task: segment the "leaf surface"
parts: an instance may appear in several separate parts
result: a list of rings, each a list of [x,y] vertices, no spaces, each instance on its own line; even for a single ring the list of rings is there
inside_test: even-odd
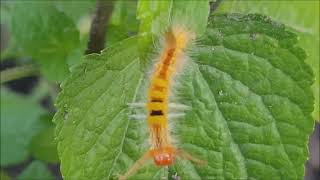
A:
[[[306,58],[306,62],[311,66],[315,74],[315,81],[312,87],[313,92],[315,97],[315,108],[313,113],[313,117],[317,120],[319,120],[319,88],[320,84],[319,79],[319,66],[320,68],[319,61],[319,42],[320,44],[319,37],[319,1],[307,1],[309,0],[293,1],[284,0],[282,1],[270,1],[266,0],[256,1],[237,1],[232,0],[228,1],[223,1],[219,7],[217,13],[225,12],[248,13],[261,13],[265,15],[269,16],[276,20],[285,24],[289,27],[300,37],[298,43],[307,53],[308,57]]]
[[[304,165],[308,157],[308,139],[313,130],[314,122],[311,116],[313,109],[313,96],[310,88],[313,77],[311,68],[304,63],[305,56],[304,51],[296,46],[296,35],[286,30],[283,25],[272,21],[265,16],[257,15],[249,15],[229,14],[227,15],[218,15],[210,17],[206,36],[201,47],[197,49],[194,58],[195,62],[182,82],[182,87],[179,95],[185,98],[185,104],[193,107],[191,112],[186,115],[185,121],[180,121],[175,125],[178,139],[182,142],[180,146],[193,154],[197,154],[208,161],[208,167],[198,167],[191,163],[182,160],[176,166],[177,173],[184,179],[271,179],[302,179],[304,175]]]

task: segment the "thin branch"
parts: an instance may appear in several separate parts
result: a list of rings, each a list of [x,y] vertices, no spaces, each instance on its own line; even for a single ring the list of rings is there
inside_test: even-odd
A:
[[[27,77],[40,74],[39,73],[39,69],[36,66],[32,65],[23,65],[25,66],[16,67],[8,69],[1,71],[1,84],[10,81],[15,80],[20,78]]]
[[[213,13],[219,6],[222,1],[223,0],[216,0],[212,2],[210,2],[210,13]]]
[[[85,53],[85,54],[96,53],[100,53],[100,51],[104,49],[106,37],[106,33],[109,19],[111,17],[114,5],[114,1],[112,0],[98,0],[95,15],[93,20],[91,24],[90,35],[89,41],[88,43],[88,47]]]

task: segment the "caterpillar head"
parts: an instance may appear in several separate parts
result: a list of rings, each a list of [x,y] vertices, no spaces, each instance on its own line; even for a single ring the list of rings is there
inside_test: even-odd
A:
[[[155,164],[159,166],[166,166],[171,165],[175,163],[176,157],[175,159],[176,154],[174,149],[170,147],[161,149],[154,150],[153,149],[152,154]]]

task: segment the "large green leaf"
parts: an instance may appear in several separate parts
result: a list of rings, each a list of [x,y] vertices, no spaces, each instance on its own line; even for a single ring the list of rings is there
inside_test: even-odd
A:
[[[17,95],[1,87],[1,162],[1,167],[10,165],[14,165],[22,162],[27,159],[29,155],[28,146],[33,136],[40,130],[45,126],[39,121],[40,116],[44,111],[37,103],[24,96]]]
[[[66,60],[70,52],[79,46],[79,33],[73,21],[66,16],[63,12],[59,11],[56,7],[49,3],[33,2],[29,2],[25,3],[21,2],[11,3],[11,29],[13,37],[16,43],[19,43],[19,46],[22,47],[26,54],[32,57],[41,64],[42,69],[45,75],[51,80],[60,81],[64,79],[69,72],[68,66]]]
[[[319,1],[312,1],[306,0],[292,1],[288,0],[276,1],[263,0],[255,1],[247,1],[229,0],[227,1],[223,1],[218,9],[217,13],[226,12],[251,13],[261,13],[271,17],[276,20],[285,24],[295,30],[295,31],[300,37],[299,41],[299,45],[304,48],[308,55],[308,58],[306,58],[306,62],[313,68],[315,75],[316,80],[312,87],[314,93],[315,99],[315,108],[313,113],[313,117],[319,121],[319,88],[320,84],[319,79],[320,75],[319,74],[319,48],[320,50],[319,43],[320,43],[319,38],[319,6],[320,8]]]
[[[174,126],[174,136],[179,142],[177,146],[208,162],[207,166],[198,166],[187,160],[179,159],[176,165],[169,170],[158,168],[151,163],[145,166],[131,179],[158,179],[174,174],[184,179],[301,179],[304,174],[304,164],[308,156],[307,142],[313,128],[314,122],[310,115],[313,110],[313,99],[310,87],[313,82],[312,70],[303,62],[306,56],[303,50],[296,45],[297,35],[287,31],[283,25],[272,21],[265,16],[255,15],[244,16],[236,14],[211,16],[208,27],[201,46],[190,50],[194,61],[190,63],[180,79],[176,91],[180,103],[188,105],[193,108],[181,120],[172,122]],[[147,123],[129,120],[128,115],[133,112],[127,108],[126,103],[143,101],[146,95],[147,78],[139,70],[139,57],[137,43],[140,37],[134,37],[108,48],[100,55],[89,55],[80,66],[76,67],[69,78],[63,84],[57,103],[58,111],[54,119],[57,126],[56,132],[62,172],[66,179],[116,179],[119,174],[123,174],[149,149]]]
[[[296,46],[297,36],[290,32],[286,31],[283,25],[272,21],[267,17],[259,15],[250,15],[244,16],[235,14],[213,16],[210,18],[207,33],[202,46],[196,50],[198,55],[194,56],[195,62],[182,82],[179,96],[185,97],[185,103],[194,108],[186,115],[186,119],[176,124],[177,136],[181,143],[181,147],[194,154],[200,154],[202,158],[208,160],[208,167],[198,167],[188,162],[182,161],[176,164],[177,173],[184,179],[223,179],[302,179],[304,175],[304,164],[308,157],[308,139],[313,129],[314,122],[310,115],[313,110],[313,100],[311,86],[313,77],[311,68],[304,63],[305,53]]]

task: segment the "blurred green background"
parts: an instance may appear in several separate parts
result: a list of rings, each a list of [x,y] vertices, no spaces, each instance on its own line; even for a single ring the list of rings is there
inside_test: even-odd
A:
[[[59,169],[59,163],[54,136],[54,125],[51,120],[55,111],[54,102],[59,92],[59,85],[64,78],[68,76],[70,69],[81,62],[88,43],[91,22],[94,17],[97,2],[93,0],[74,0],[64,1],[1,1],[1,125],[1,180],[12,179],[62,179]],[[300,36],[299,44],[306,50],[309,56],[306,61],[313,67],[316,77],[313,87],[316,100],[314,118],[319,120],[319,0],[302,0],[292,1],[280,0],[264,1],[252,0],[222,0],[214,13],[234,12],[247,13],[261,13],[285,24]],[[136,18],[137,0],[119,0],[114,2],[108,1],[107,3],[113,10],[107,26],[106,47],[138,33],[139,23]],[[315,131],[310,140],[310,148],[311,156],[306,165],[306,179],[315,179],[320,176],[319,167],[319,125],[317,125]],[[7,73],[5,77],[3,75],[5,71],[12,68],[22,72],[21,78],[13,77],[20,75]]]

